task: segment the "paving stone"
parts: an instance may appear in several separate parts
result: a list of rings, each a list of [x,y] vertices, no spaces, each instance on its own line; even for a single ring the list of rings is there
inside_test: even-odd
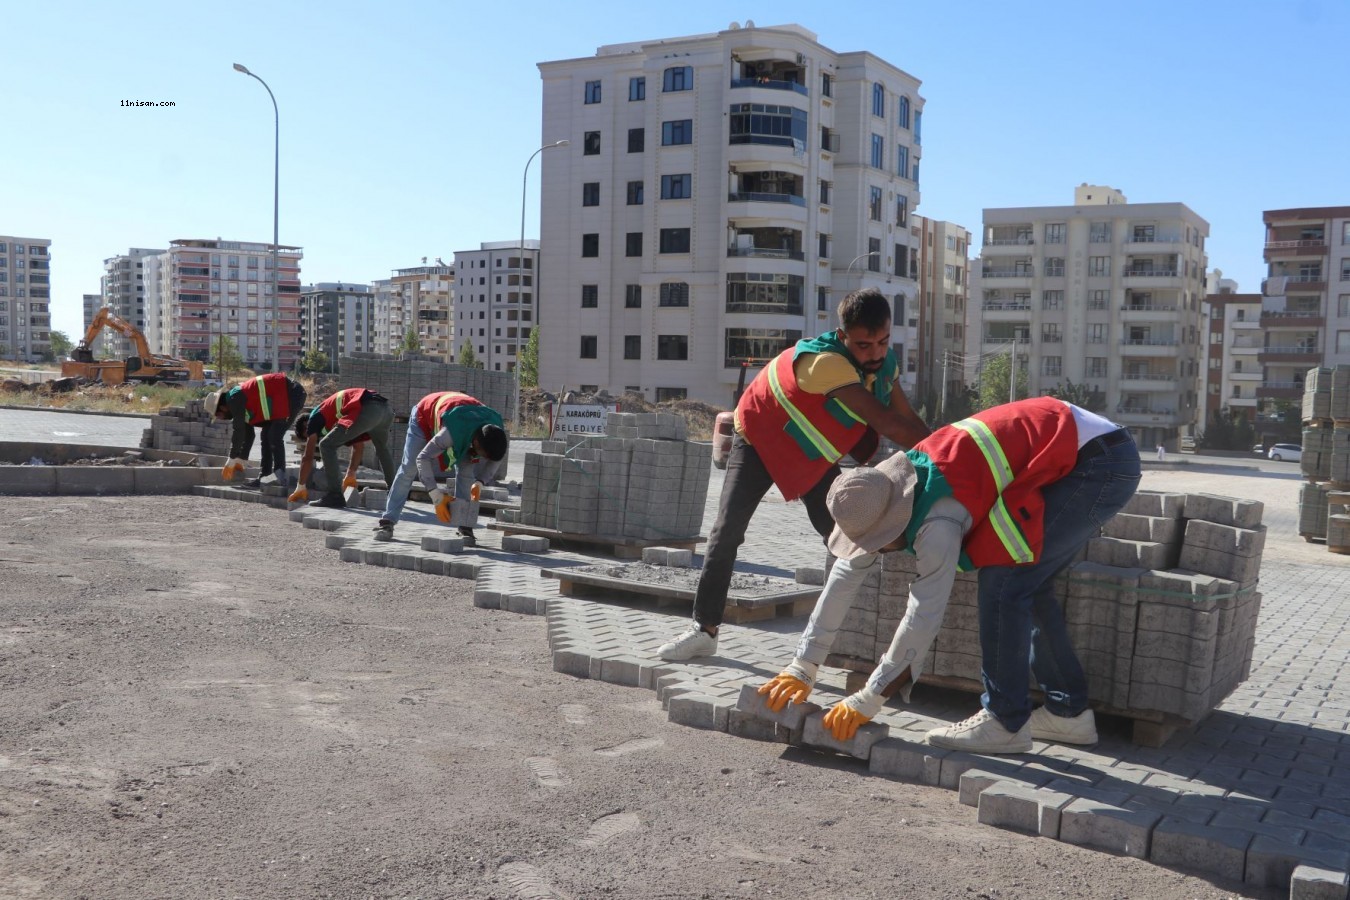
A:
[[[550,545],[548,539],[540,536],[518,535],[504,535],[502,539],[502,549],[505,551],[525,553],[539,553],[548,552]]]
[[[1162,816],[1158,811],[1132,810],[1080,796],[1061,810],[1060,839],[1066,843],[1096,848],[1121,855],[1144,859],[1148,858],[1150,833]]]
[[[978,794],[978,822],[1056,839],[1060,832],[1061,810],[1077,798],[1069,794],[1003,781],[996,781]]]
[[[704,695],[692,693],[685,693],[670,697],[667,706],[669,720],[677,724],[708,730],[716,729],[716,713],[717,699]]]
[[[821,567],[817,566],[797,567],[794,573],[794,579],[797,583],[814,586],[823,586],[825,582],[825,570]]]
[[[1350,894],[1350,878],[1344,870],[1329,869],[1314,865],[1300,864],[1293,869],[1290,886],[1290,900],[1345,900]]]
[[[460,536],[454,536],[424,535],[420,541],[421,549],[429,552],[444,553],[458,553],[463,551],[465,544],[464,538]]]
[[[1176,815],[1165,815],[1153,829],[1149,857],[1152,862],[1166,867],[1181,868],[1210,875],[1232,878],[1244,869],[1247,849],[1253,838],[1253,833],[1238,828],[1216,827],[1194,823]]]
[[[758,694],[759,683],[746,683],[741,687],[736,708],[747,715],[762,719],[785,727],[791,731],[800,731],[807,716],[821,710],[820,706],[808,701],[800,703],[789,702],[783,710],[775,713],[769,709],[767,695]]]
[[[734,707],[728,714],[728,732],[734,736],[760,741],[790,744],[794,742],[794,732],[789,728],[770,720],[762,718]]]
[[[832,750],[863,760],[868,760],[873,745],[890,734],[888,726],[874,722],[869,722],[861,725],[851,740],[844,742],[837,741],[823,724],[824,711],[806,716],[802,736],[802,744],[809,746]]]
[[[1184,510],[1183,515],[1188,519],[1201,519],[1219,524],[1251,529],[1261,526],[1264,504],[1258,501],[1234,498],[1204,493],[1192,493],[1185,496]]]
[[[1274,837],[1258,834],[1252,841],[1247,850],[1244,882],[1256,886],[1283,889],[1290,889],[1294,870],[1301,865],[1308,865],[1335,871],[1346,871],[1350,856],[1345,850],[1318,850],[1286,842]]]

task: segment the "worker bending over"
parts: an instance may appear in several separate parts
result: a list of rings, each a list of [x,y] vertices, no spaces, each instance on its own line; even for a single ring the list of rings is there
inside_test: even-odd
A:
[[[275,473],[278,482],[286,487],[285,436],[306,402],[306,392],[303,386],[282,373],[271,373],[249,379],[236,386],[214,392],[205,398],[205,409],[213,419],[233,421],[230,458],[222,470],[222,476],[227,482],[244,471],[254,440],[254,428],[261,429],[261,476],[246,483],[247,487],[260,487],[261,478]]]
[[[304,443],[299,475],[299,485],[289,497],[290,502],[302,502],[308,499],[307,485],[312,469],[316,446],[323,461],[326,490],[321,498],[311,502],[314,507],[345,508],[344,488],[357,486],[356,476],[367,440],[372,444],[387,487],[393,484],[395,469],[389,447],[389,430],[393,420],[393,408],[384,396],[366,388],[347,388],[336,392],[314,408],[308,416],[300,416],[295,423],[295,436]],[[339,477],[337,452],[340,447],[351,447],[351,454],[345,478]]]

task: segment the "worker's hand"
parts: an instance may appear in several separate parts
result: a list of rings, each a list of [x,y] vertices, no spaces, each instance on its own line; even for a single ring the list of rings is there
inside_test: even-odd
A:
[[[300,486],[288,496],[288,501],[292,503],[298,503],[307,501],[308,497],[308,491],[306,487]]]
[[[441,489],[434,489],[429,492],[430,498],[434,505],[437,518],[444,524],[450,524],[451,520],[450,506],[454,499],[452,495]]]
[[[789,702],[796,703],[804,702],[812,690],[812,686],[787,672],[783,672],[764,684],[758,690],[758,694],[767,695],[766,704],[773,713],[781,712]]]
[[[478,502],[481,495],[481,483],[475,482],[472,486],[470,492],[470,500],[473,502]]]
[[[354,476],[350,476],[345,477],[342,483],[343,489],[356,488],[358,487],[358,481]]]
[[[224,481],[231,481],[236,474],[242,474],[246,466],[246,461],[238,458],[231,458],[222,469],[221,474]]]
[[[870,721],[870,718],[851,708],[841,701],[831,708],[824,716],[823,723],[837,741],[844,742],[852,739],[860,726]]]

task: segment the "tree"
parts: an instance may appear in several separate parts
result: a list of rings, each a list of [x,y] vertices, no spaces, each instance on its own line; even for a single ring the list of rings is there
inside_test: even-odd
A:
[[[412,353],[418,353],[422,350],[420,338],[414,326],[409,326],[397,348],[398,352],[403,354]]]
[[[537,387],[539,382],[538,371],[539,339],[539,327],[533,327],[526,344],[518,356],[517,364],[520,369],[520,383],[522,387]]]
[[[227,381],[231,372],[243,368],[244,361],[233,338],[225,334],[220,334],[212,346],[212,352],[210,360],[223,384]]]
[[[1010,401],[1009,385],[1012,359],[1011,354],[1001,354],[986,363],[981,372],[978,389],[977,411],[987,409]],[[1017,368],[1016,393],[1018,398],[1025,399],[1029,393],[1027,373],[1024,366],[1019,364]]]
[[[1104,411],[1106,407],[1106,399],[1104,393],[1083,383],[1075,384],[1069,379],[1062,385],[1057,384],[1048,394],[1086,410],[1099,413]]]
[[[483,368],[482,364],[477,359],[472,346],[470,339],[466,339],[460,350],[457,361],[460,365],[471,368]]]
[[[300,359],[300,365],[305,371],[312,372],[329,371],[330,361],[328,355],[317,348],[312,348],[304,352]]]
[[[73,343],[67,334],[62,331],[56,330],[50,332],[49,340],[50,342],[50,350],[53,357],[57,359],[65,359],[69,354],[73,347]]]
[[[979,398],[978,394],[974,389],[967,387],[959,391],[949,391],[945,408],[941,410],[937,425],[949,424],[966,418],[976,411],[976,404]]]

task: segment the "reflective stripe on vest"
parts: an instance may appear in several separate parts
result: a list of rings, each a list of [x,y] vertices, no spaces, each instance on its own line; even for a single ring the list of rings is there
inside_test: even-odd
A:
[[[261,417],[264,422],[271,420],[271,410],[270,399],[268,396],[266,383],[260,378],[255,381],[255,386],[259,395],[259,404],[261,412]]]
[[[438,400],[433,409],[432,423],[433,433],[426,436],[429,440],[441,426],[441,418],[444,412],[451,402],[456,400],[466,395],[453,392],[449,392]],[[448,471],[456,462],[451,448],[442,453],[442,469]]]
[[[790,420],[799,428],[808,441],[827,459],[836,461],[844,454],[832,445],[829,441],[809,420],[804,414],[791,403],[782,387],[777,374],[777,365],[773,364],[767,369],[770,386],[776,400],[788,415]]]
[[[1001,493],[1013,482],[1013,473],[999,442],[988,424],[973,418],[953,423],[953,427],[962,431],[972,438],[984,457],[992,475],[998,495],[989,513],[990,522],[1011,559],[1016,563],[1028,563],[1034,561],[1035,556],[1016,525],[1015,520],[1004,503]]]

